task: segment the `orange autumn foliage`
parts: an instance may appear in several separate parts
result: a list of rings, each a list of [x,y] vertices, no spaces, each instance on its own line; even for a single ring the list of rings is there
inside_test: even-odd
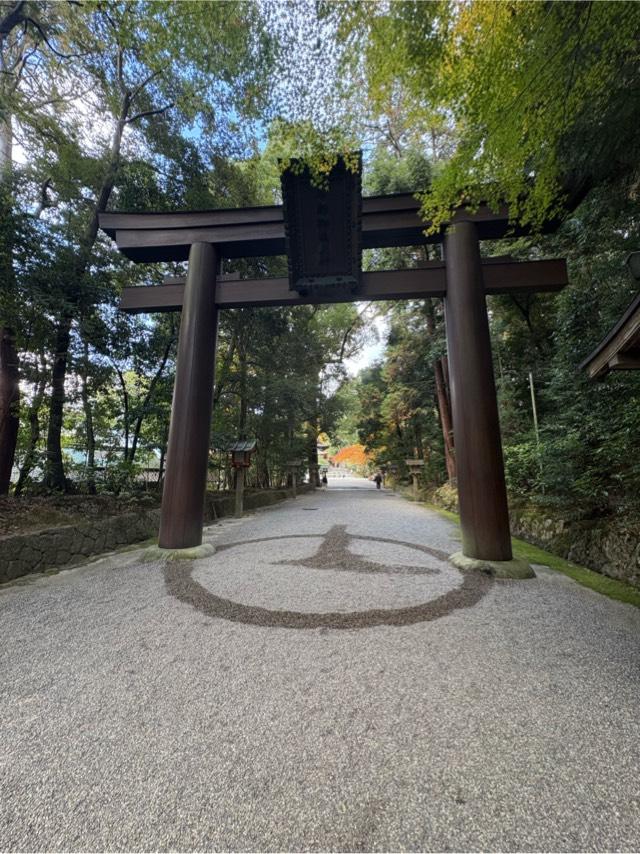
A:
[[[362,466],[366,465],[371,458],[362,445],[358,444],[354,444],[341,449],[331,459],[332,464],[348,464]]]

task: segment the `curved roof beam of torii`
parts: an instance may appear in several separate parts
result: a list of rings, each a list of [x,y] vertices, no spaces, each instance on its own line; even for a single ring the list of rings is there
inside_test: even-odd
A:
[[[282,205],[250,208],[170,213],[101,213],[99,219],[100,227],[112,238],[125,256],[136,262],[178,261],[187,260],[190,245],[196,242],[216,243],[223,258],[285,255],[285,226]],[[362,198],[362,248],[375,248],[418,245],[441,242],[441,233],[424,236],[429,224],[419,216],[420,203],[411,193],[384,196]],[[471,220],[475,223],[481,240],[518,236],[527,232],[510,223],[507,207],[495,212],[481,205],[477,210],[459,209],[450,222]],[[556,227],[549,223],[549,231]]]

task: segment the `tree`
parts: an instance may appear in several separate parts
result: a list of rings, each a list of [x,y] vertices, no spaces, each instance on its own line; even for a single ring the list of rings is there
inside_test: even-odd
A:
[[[15,208],[14,133],[17,122],[34,133],[55,134],[54,122],[50,119],[50,108],[61,109],[66,96],[64,91],[55,86],[47,85],[45,69],[65,58],[71,58],[66,52],[65,24],[68,20],[69,6],[65,4],[20,2],[0,2],[0,495],[6,494],[9,486],[18,434],[20,398],[19,379],[19,361],[16,343],[16,329],[19,311],[14,255],[20,227],[21,212]],[[39,187],[36,211],[36,217],[48,206],[49,179],[45,176]]]
[[[326,14],[337,21],[337,32],[348,46],[347,63],[360,52],[364,57],[367,94],[378,115],[386,114],[400,89],[410,120],[424,126],[435,120],[447,120],[458,138],[454,154],[441,168],[424,200],[425,214],[434,221],[434,229],[463,198],[472,204],[508,202],[513,219],[537,226],[574,208],[596,185],[625,177],[631,186],[636,175],[640,142],[637,117],[640,96],[637,42],[640,31],[640,8],[637,3],[560,2],[534,3],[435,2],[425,3],[403,0],[389,4],[350,3],[325,5]]]
[[[352,444],[342,448],[331,457],[331,461],[333,465],[345,464],[360,469],[365,469],[371,459],[363,445],[357,444]]]
[[[121,174],[123,145],[129,135],[148,157],[182,155],[185,151],[172,140],[189,123],[197,120],[210,155],[229,147],[229,133],[239,131],[238,118],[251,119],[264,91],[263,76],[266,40],[261,34],[257,9],[250,3],[207,4],[146,3],[111,3],[73,7],[68,14],[70,53],[63,55],[45,35],[44,25],[35,22],[35,28],[58,59],[73,58],[73,62],[46,69],[52,78],[91,81],[90,96],[71,105],[68,133],[57,135],[52,149],[43,153],[43,163],[54,171],[52,183],[64,208],[68,276],[55,336],[48,424],[46,482],[51,489],[65,489],[65,480],[60,441],[69,349],[74,321],[88,312],[96,297],[90,285],[96,274],[93,252],[98,233],[98,215],[106,209]],[[99,116],[104,135],[96,153],[88,156],[87,131]],[[3,254],[5,261],[12,255],[8,248]],[[216,47],[224,42],[225,52]]]

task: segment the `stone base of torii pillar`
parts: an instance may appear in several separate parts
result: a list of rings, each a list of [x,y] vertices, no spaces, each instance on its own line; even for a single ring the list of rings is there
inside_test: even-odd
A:
[[[461,551],[453,554],[449,558],[449,562],[457,568],[463,571],[474,571],[481,572],[496,578],[504,578],[523,579],[536,577],[532,568],[526,561],[515,558],[509,560],[493,561],[466,557]]]

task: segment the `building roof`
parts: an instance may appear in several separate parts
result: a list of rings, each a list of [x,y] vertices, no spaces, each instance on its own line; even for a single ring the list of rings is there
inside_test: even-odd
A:
[[[620,319],[593,351],[580,365],[580,370],[586,370],[591,379],[603,378],[612,370],[640,370],[640,292],[628,307]]]
[[[234,452],[252,452],[255,448],[257,443],[255,439],[251,440],[241,440],[230,446],[229,451]]]

